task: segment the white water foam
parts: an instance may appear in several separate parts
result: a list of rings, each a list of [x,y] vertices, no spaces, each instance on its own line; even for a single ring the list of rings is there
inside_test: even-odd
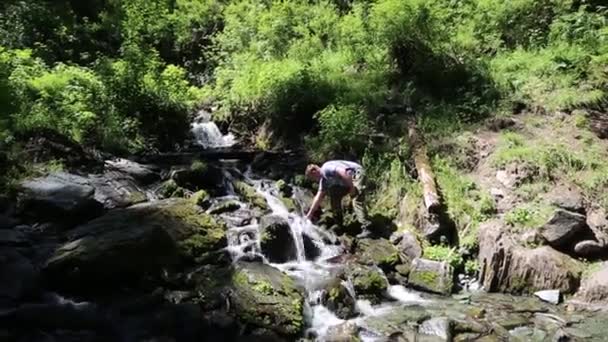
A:
[[[210,114],[202,110],[191,125],[191,130],[198,144],[205,148],[220,148],[233,146],[236,142],[234,135],[231,134],[223,135],[217,126],[213,121],[210,121]]]

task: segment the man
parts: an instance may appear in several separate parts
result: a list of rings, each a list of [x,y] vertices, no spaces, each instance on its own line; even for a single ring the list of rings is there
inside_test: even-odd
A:
[[[361,225],[363,230],[359,237],[364,237],[370,235],[369,227],[370,223],[367,217],[367,213],[364,201],[364,192],[365,188],[364,179],[364,170],[362,166],[354,162],[342,160],[333,160],[325,162],[321,167],[314,164],[308,165],[305,173],[306,177],[314,181],[319,181],[319,186],[318,191],[307,214],[307,218],[311,219],[320,206],[321,202],[327,193],[329,193],[332,211],[337,222],[341,225],[343,220],[342,209],[342,198],[349,193],[352,198],[353,209],[357,219]]]

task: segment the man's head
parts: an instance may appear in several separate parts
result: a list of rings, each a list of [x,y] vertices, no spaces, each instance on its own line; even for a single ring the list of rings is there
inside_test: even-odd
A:
[[[306,177],[311,180],[315,181],[319,181],[321,177],[321,170],[319,166],[315,164],[309,164],[306,169],[305,174]]]

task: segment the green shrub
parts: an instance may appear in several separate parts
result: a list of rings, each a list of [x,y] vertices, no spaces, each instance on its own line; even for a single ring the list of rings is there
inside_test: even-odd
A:
[[[440,261],[444,261],[451,265],[454,269],[459,270],[463,265],[463,261],[462,257],[458,252],[456,247],[451,248],[446,246],[438,245],[432,246],[425,246],[423,250],[423,257],[431,260]]]

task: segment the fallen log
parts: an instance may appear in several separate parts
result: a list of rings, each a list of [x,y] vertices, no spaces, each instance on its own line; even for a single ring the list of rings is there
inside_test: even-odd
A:
[[[427,155],[426,147],[423,140],[418,133],[414,124],[410,124],[408,131],[408,136],[412,150],[413,157],[419,180],[422,184],[423,188],[423,195],[425,207],[428,213],[438,213],[441,206],[440,199],[436,186],[434,173],[432,171],[431,165]]]

